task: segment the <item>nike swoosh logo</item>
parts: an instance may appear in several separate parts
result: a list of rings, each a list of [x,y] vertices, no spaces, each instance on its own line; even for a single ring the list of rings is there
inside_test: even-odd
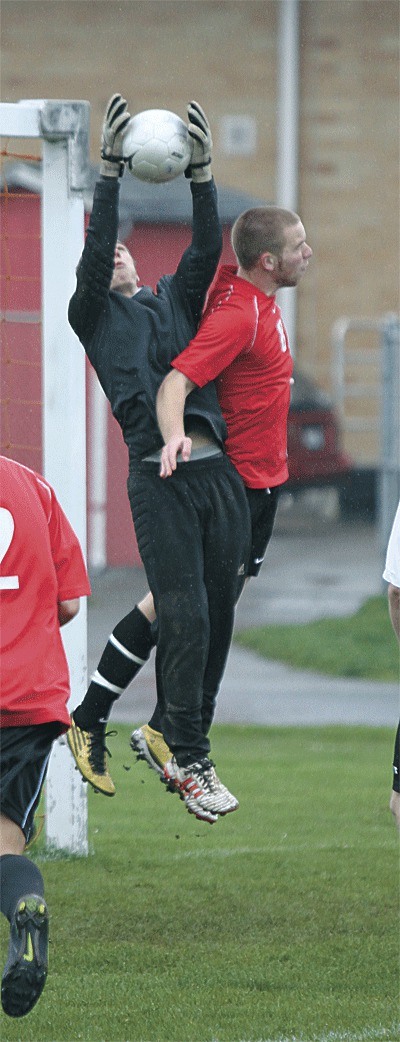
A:
[[[265,557],[260,557],[262,558],[255,558],[254,561],[255,564],[261,564],[263,562],[264,558]]]
[[[32,941],[30,934],[28,932],[27,941],[27,949],[23,957],[24,961],[31,962],[33,961],[34,957]]]

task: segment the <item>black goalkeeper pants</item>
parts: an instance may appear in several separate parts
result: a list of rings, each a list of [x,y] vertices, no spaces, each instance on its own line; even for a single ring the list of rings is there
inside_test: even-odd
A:
[[[158,463],[142,462],[131,469],[128,481],[128,491],[139,551],[154,600],[158,626],[156,657],[157,693],[162,715],[164,737],[181,767],[209,753],[210,745],[207,735],[231,642],[240,575],[248,559],[250,540],[250,515],[243,483],[227,457],[221,455],[179,464],[172,477],[160,479]]]

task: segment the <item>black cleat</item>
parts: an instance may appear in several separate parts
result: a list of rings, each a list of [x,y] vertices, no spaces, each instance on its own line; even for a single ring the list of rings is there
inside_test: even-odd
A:
[[[21,1017],[29,1013],[41,995],[47,977],[48,959],[48,911],[44,898],[30,893],[19,900],[10,925],[10,938],[8,956],[2,979],[1,999],[4,1012],[11,1017]]]

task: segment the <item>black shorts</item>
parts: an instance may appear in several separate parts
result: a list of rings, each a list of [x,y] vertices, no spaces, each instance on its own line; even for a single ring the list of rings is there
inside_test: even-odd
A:
[[[257,576],[263,562],[266,550],[272,535],[279,497],[280,485],[270,489],[254,489],[246,487],[246,493],[249,505],[251,518],[251,549],[247,572],[247,576]]]
[[[34,815],[38,805],[47,770],[53,743],[60,733],[60,724],[55,722],[31,726],[0,728],[0,767],[1,775],[0,798],[0,812],[18,825],[22,830],[28,843],[32,831]]]

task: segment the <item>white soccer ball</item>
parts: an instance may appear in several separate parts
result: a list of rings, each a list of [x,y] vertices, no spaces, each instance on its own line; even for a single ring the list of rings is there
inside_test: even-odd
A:
[[[124,157],[131,173],[140,180],[155,183],[167,182],[182,174],[190,162],[192,151],[192,144],[187,127],[181,118],[172,112],[162,109],[152,109],[141,112],[130,119],[124,137]]]

